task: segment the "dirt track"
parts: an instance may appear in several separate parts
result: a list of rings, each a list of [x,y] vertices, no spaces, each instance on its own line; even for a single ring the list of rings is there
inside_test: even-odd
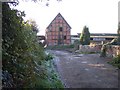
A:
[[[109,59],[101,58],[100,59],[99,54],[88,54],[84,55],[80,54],[73,54],[66,51],[49,50],[49,52],[56,56],[54,60],[59,74],[61,79],[65,86],[65,87],[70,88],[117,88],[118,86],[118,70],[114,67],[113,66],[108,64],[107,61],[109,61]]]

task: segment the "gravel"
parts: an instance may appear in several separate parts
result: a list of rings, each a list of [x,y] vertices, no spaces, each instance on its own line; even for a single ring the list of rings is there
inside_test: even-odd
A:
[[[48,52],[49,52],[55,56],[55,59],[54,59],[56,66],[56,68],[63,83],[65,88],[118,88],[118,70],[114,67],[111,65],[106,62],[112,59],[107,58],[103,58],[99,57],[99,54],[84,54],[86,55],[80,54],[76,54],[76,55],[66,51],[52,50],[48,50]]]

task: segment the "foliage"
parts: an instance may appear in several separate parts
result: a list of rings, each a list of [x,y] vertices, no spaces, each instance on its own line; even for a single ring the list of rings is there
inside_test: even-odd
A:
[[[114,39],[110,42],[107,44],[114,45],[120,45],[120,21],[118,25],[118,30],[117,31],[118,37]]]
[[[23,1],[27,1],[25,2],[30,1],[32,1],[36,3],[37,2],[42,2],[40,3],[45,2],[45,5],[48,6],[50,5],[50,1],[52,0],[21,0]],[[14,2],[16,2],[18,4],[20,0],[14,0]],[[56,0],[57,2],[61,2],[63,0]],[[15,5],[16,5],[16,4],[15,3]]]
[[[53,62],[53,60],[46,60],[48,61],[43,61],[41,66],[43,67],[40,69],[45,71],[44,76],[45,78],[44,79],[40,78],[36,78],[36,83],[35,88],[40,88],[40,90],[42,89],[45,90],[46,87],[47,89],[50,88],[58,88],[58,89],[59,90],[59,88],[62,88],[64,87],[60,80],[58,76],[58,74],[55,70]]]
[[[64,87],[60,80],[58,76],[58,74],[55,69],[53,60],[49,60],[51,59],[48,60],[43,62],[46,70],[47,72],[47,79],[46,77],[47,85],[47,89],[49,85],[50,88],[62,88]],[[51,56],[52,56],[53,59],[53,56],[49,54],[48,53],[48,57]],[[60,89],[58,89],[58,90],[59,90]]]
[[[118,39],[116,38],[114,39],[110,42],[109,42],[106,44],[113,45],[118,45]]]
[[[112,61],[108,62],[109,63],[113,65],[114,66],[118,67],[120,70],[120,55],[119,55],[115,57],[114,57]]]
[[[79,40],[75,40],[74,42],[74,46],[76,44],[80,44],[80,41]]]
[[[89,45],[90,43],[90,37],[89,28],[85,26],[84,26],[83,30],[80,36],[80,43],[83,45]]]
[[[2,11],[3,16],[2,17],[2,65],[3,63],[2,72],[2,81],[3,88],[37,88],[35,87],[43,88],[41,87],[45,88],[45,87],[49,88],[51,87],[48,80],[48,76],[51,77],[47,71],[48,67],[46,69],[46,65],[44,65],[45,60],[47,56],[45,55],[44,50],[37,41],[36,34],[32,29],[33,29],[29,23],[27,21],[26,23],[24,22],[22,17],[24,16],[23,12],[16,10],[11,10],[8,4],[6,3],[2,3],[3,10]],[[47,60],[52,58],[49,56],[48,56]],[[57,85],[57,82],[56,83]]]
[[[101,49],[101,53],[100,56],[102,57],[106,57],[106,52],[107,48],[105,44],[104,44]]]
[[[53,56],[50,54],[48,54],[45,59],[47,61],[53,59]]]
[[[70,45],[65,45],[53,46],[49,46],[45,49],[57,49],[61,50],[70,49],[74,48],[74,45],[72,44]]]
[[[120,45],[120,22],[118,28],[117,34],[118,32],[118,37],[113,39],[112,41],[107,43],[102,46],[101,51],[101,55],[99,56],[103,57],[107,57],[106,56],[107,45]]]
[[[80,54],[96,54],[100,52],[96,52],[90,51],[92,52],[77,52]]]
[[[80,41],[79,40],[75,40],[74,43],[74,51],[79,49]]]
[[[37,22],[31,19],[29,20],[27,20],[26,23],[30,23],[29,24],[31,27],[34,33],[35,32],[37,35],[38,31],[38,25],[35,23]]]

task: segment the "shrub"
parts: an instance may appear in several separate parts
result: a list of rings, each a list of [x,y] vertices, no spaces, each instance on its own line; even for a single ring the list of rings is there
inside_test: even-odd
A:
[[[105,44],[104,44],[101,49],[101,52],[100,57],[106,57],[106,52],[107,48]]]
[[[22,87],[20,88],[27,87],[35,87],[36,83],[36,78],[43,79],[47,76],[43,75],[45,74],[45,69],[41,70],[43,71],[38,71],[42,69],[41,65],[42,61],[46,60],[45,59],[45,55],[44,50],[39,44],[37,41],[36,35],[37,34],[32,31],[32,28],[30,24],[26,22],[27,23],[24,23],[21,12],[17,10],[11,10],[8,4],[6,3],[2,3],[2,8],[3,6],[4,10],[2,10],[3,17],[2,18],[2,39],[2,60],[3,68],[2,66],[3,74],[3,87],[7,88],[8,87],[17,88]],[[6,78],[8,78],[4,72],[7,72],[8,75],[11,75],[12,84],[10,86],[8,82],[8,85],[4,84],[7,83],[5,79]]]
[[[114,66],[118,67],[120,70],[120,55],[119,55],[115,57],[114,57],[112,61],[108,62],[109,63],[113,65]]]
[[[83,30],[80,36],[80,43],[83,45],[89,45],[90,43],[90,37],[89,28],[85,26],[84,26]]]
[[[46,61],[54,59],[52,58],[54,57],[50,54],[46,55],[45,61],[46,59]]]
[[[3,7],[2,14],[2,62],[3,66],[2,69],[2,84],[3,88],[50,88],[52,87],[49,82],[48,76],[49,76],[51,72],[49,73],[48,71],[51,67],[50,68],[43,64],[47,61],[44,59],[46,59],[44,50],[38,42],[37,43],[36,33],[34,33],[30,24],[26,22],[26,24],[23,20],[22,12],[17,10],[13,10],[9,7],[8,3],[2,3],[2,9]],[[48,59],[52,59],[52,55],[48,55],[47,58],[48,61],[53,61]],[[53,87],[55,87],[54,84]]]
[[[49,46],[45,49],[60,49],[61,50],[66,49],[70,49],[74,48],[74,45],[72,44],[70,45],[66,45],[54,46]]]

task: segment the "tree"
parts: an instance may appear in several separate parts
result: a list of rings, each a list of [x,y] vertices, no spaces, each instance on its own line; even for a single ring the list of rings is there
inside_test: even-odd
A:
[[[80,36],[80,43],[83,45],[89,45],[90,43],[90,37],[89,28],[85,26],[84,26],[83,30]]]
[[[24,12],[19,11],[17,10],[11,9],[8,3],[4,2],[3,4],[2,2],[2,87],[5,88],[35,88],[39,87],[42,88],[47,87],[51,85],[49,82],[51,82],[53,83],[49,77],[51,78],[47,72],[46,68],[44,64],[44,63],[46,59],[46,55],[43,48],[40,46],[36,39],[37,39],[36,34],[33,32],[36,28],[36,26],[34,22],[32,25],[27,22],[24,22],[23,17],[24,16],[25,16]],[[16,3],[12,3],[13,5],[17,5]]]
[[[74,43],[74,50],[79,50],[80,41],[79,40],[75,40]]]
[[[49,6],[50,0],[21,0],[23,1],[27,1],[25,2],[30,1],[32,1],[36,3],[37,2],[46,2],[45,5],[48,6]],[[7,1],[11,3],[15,5],[14,6],[18,5],[20,0],[15,0],[10,2],[9,0]],[[63,0],[56,0],[57,2],[61,2]],[[3,1],[4,3],[4,0]]]
[[[37,39],[35,33],[33,33],[31,25],[28,23],[24,23],[23,19],[21,15],[23,15],[22,12],[21,12],[17,10],[11,10],[11,9],[8,4],[9,3],[2,3],[3,10],[2,11],[2,62],[3,68],[2,66],[3,77],[2,81],[3,85],[3,87],[8,88],[13,87],[11,88],[28,87],[35,87],[36,82],[38,78],[42,78],[40,76],[44,77],[43,76],[39,74],[38,68],[40,68],[40,64],[45,58],[45,54],[43,49],[36,40]]]
[[[25,22],[30,24],[28,25],[31,25],[32,29],[32,31],[36,33],[37,34],[39,32],[37,23],[35,23],[37,22],[31,19],[29,20],[28,20]]]
[[[105,43],[104,45],[102,45],[100,56],[101,57],[106,57],[106,53],[107,47]]]

